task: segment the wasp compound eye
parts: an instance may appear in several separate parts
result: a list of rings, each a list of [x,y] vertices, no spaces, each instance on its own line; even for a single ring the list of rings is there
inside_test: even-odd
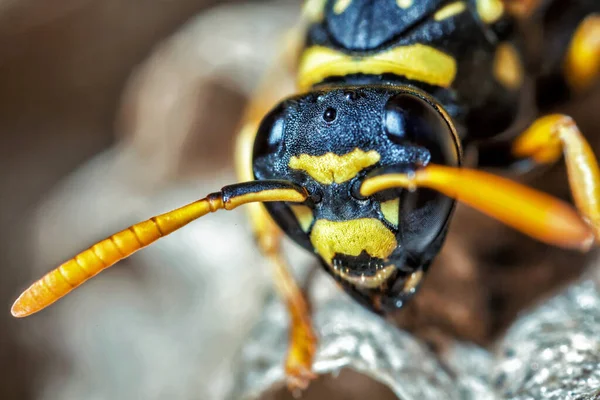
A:
[[[430,162],[445,165],[456,166],[459,162],[459,154],[455,136],[440,111],[426,101],[412,94],[404,93],[392,96],[385,106],[384,123],[388,138],[394,143],[400,145],[415,145],[425,148],[430,154]]]
[[[390,98],[385,107],[384,123],[388,139],[398,145],[415,145],[426,149],[429,154],[429,162],[442,165],[457,166],[459,162],[459,153],[454,134],[441,113],[432,105],[425,100],[413,94],[401,93]],[[412,254],[420,254],[433,243],[443,230],[446,225],[452,210],[454,202],[444,195],[430,189],[420,188],[414,191],[404,190],[401,197],[401,221],[400,226],[406,247]],[[422,165],[414,165],[416,169]]]
[[[259,127],[254,145],[254,158],[276,152],[283,140],[286,121],[286,111],[283,105],[280,105],[272,110],[263,120]]]

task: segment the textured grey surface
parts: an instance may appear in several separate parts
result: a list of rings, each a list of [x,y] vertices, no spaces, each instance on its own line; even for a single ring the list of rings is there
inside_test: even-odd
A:
[[[499,358],[493,378],[493,383],[504,398],[518,400],[541,399],[557,400],[562,399],[600,399],[600,293],[598,285],[594,280],[586,280],[569,288],[563,293],[549,300],[531,312],[524,315],[516,322],[500,343]]]
[[[319,340],[318,350],[313,369],[318,374],[337,374],[344,368],[350,368],[369,376],[389,386],[399,397],[407,400],[448,398],[457,400],[461,389],[443,368],[435,356],[421,343],[411,335],[399,330],[339,293],[315,307],[314,322]],[[230,399],[255,399],[272,387],[283,382],[283,356],[287,347],[287,327],[288,319],[282,304],[274,299],[265,306],[262,317],[253,330],[240,354],[239,369],[234,390],[230,395]],[[331,284],[331,290],[335,292],[336,288]]]
[[[314,320],[319,342],[314,371],[319,374],[336,374],[343,368],[349,368],[366,375],[386,385],[402,400],[430,399],[525,400],[592,400],[600,398],[600,291],[595,280],[586,279],[571,286],[561,293],[521,316],[511,329],[498,343],[496,352],[470,344],[455,342],[438,357],[415,337],[387,323],[377,316],[368,312],[341,294],[317,302]],[[287,345],[287,317],[281,304],[272,298],[264,308],[262,317],[252,331],[239,355],[238,372],[230,399],[258,399],[271,388],[283,385],[283,358]]]

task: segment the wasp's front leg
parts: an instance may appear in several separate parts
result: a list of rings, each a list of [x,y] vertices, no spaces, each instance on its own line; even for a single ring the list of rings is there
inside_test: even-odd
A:
[[[270,261],[273,268],[274,280],[277,291],[285,303],[290,317],[290,345],[285,364],[285,371],[288,379],[288,386],[291,390],[304,389],[308,386],[309,382],[316,377],[312,371],[313,360],[316,349],[317,339],[312,327],[310,312],[307,300],[294,279],[281,252],[281,244],[282,232],[271,218],[262,204],[250,204],[248,209],[251,222],[258,245],[261,251]],[[246,132],[242,132],[239,140],[237,158],[238,176],[245,179],[253,179],[251,169],[244,168],[247,151],[251,150],[254,137]],[[250,124],[244,129],[254,129],[254,124]]]
[[[295,280],[280,250],[280,243],[281,233],[273,223],[265,220],[266,224],[263,224],[261,229],[257,231],[257,240],[262,252],[270,261],[273,268],[274,280],[277,291],[286,305],[290,317],[289,348],[286,359],[285,366],[288,388],[292,390],[305,389],[316,376],[312,371],[312,366],[317,342],[317,338],[313,329],[308,301]],[[263,217],[270,219],[265,210]]]
[[[291,273],[281,251],[281,244],[282,232],[271,218],[262,204],[251,204],[249,208],[249,215],[256,239],[261,252],[268,258],[273,268],[274,281],[278,293],[286,305],[290,318],[289,348],[285,364],[288,386],[291,390],[305,389],[316,376],[312,371],[313,360],[316,349],[317,338],[313,330],[308,302]],[[244,141],[243,134],[239,140]],[[248,146],[240,145],[242,149]],[[238,162],[240,157],[238,152]]]
[[[274,281],[278,293],[286,305],[290,318],[289,348],[285,364],[288,386],[292,390],[305,389],[316,376],[312,371],[312,367],[317,341],[312,325],[308,302],[289,270],[280,248],[282,233],[262,204],[250,204],[248,208],[251,223],[260,250],[269,260],[273,268]],[[236,171],[240,181],[254,180],[252,158],[255,137],[261,120],[276,103],[292,92],[294,85],[292,70],[293,61],[297,56],[302,36],[301,26],[290,32],[284,41],[284,48],[263,82],[259,85],[256,95],[250,100],[237,142],[236,153]]]

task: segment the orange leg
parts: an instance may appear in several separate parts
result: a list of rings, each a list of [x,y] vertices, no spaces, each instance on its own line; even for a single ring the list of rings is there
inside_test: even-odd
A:
[[[582,21],[574,34],[568,49],[564,64],[564,68],[565,76],[570,86],[577,91],[581,91],[590,87],[600,76],[600,14],[592,14]]]
[[[249,204],[248,210],[251,223],[260,250],[269,260],[273,268],[274,282],[278,293],[285,302],[290,318],[289,348],[285,364],[288,386],[292,390],[304,389],[316,376],[312,371],[313,360],[316,349],[317,339],[313,329],[307,300],[291,274],[280,248],[282,233],[270,216],[262,204]],[[248,181],[254,179],[252,165],[252,157],[254,141],[260,121],[281,99],[293,92],[294,78],[290,70],[300,48],[298,44],[302,42],[303,34],[296,28],[284,41],[284,49],[264,81],[259,87],[256,95],[250,102],[238,137],[236,151],[236,172],[240,181]]]
[[[310,310],[307,300],[290,272],[286,262],[281,254],[279,246],[281,231],[264,231],[258,232],[257,240],[262,251],[269,259],[273,268],[275,286],[279,294],[285,303],[290,317],[289,348],[285,364],[288,388],[293,391],[307,388],[308,384],[317,377],[312,371],[312,366],[317,343],[317,339],[312,326]]]
[[[285,303],[290,317],[290,345],[285,365],[285,370],[290,390],[305,389],[311,380],[317,377],[311,372],[316,347],[317,339],[312,327],[309,307],[306,299],[289,270],[280,250],[282,233],[270,216],[262,204],[250,204],[248,208],[250,220],[256,237],[257,243],[261,251],[270,261],[273,268],[274,280],[277,291]],[[251,149],[250,144],[242,142],[253,140],[253,136],[241,133],[239,150]],[[251,177],[251,170],[242,170],[239,176]],[[238,154],[238,160],[243,160],[244,156]]]
[[[290,345],[285,365],[285,370],[288,380],[288,387],[292,390],[305,389],[311,380],[317,377],[311,371],[316,347],[317,339],[312,327],[308,302],[291,274],[281,253],[280,248],[282,233],[270,216],[262,204],[250,204],[248,208],[250,220],[261,252],[269,259],[273,269],[275,285],[278,293],[286,304],[290,318]],[[249,157],[246,152],[251,151],[254,138],[249,132],[242,132],[238,142],[238,175],[245,179],[253,179],[252,170],[245,167],[245,162]]]
[[[590,146],[572,119],[564,115],[555,114],[540,118],[515,141],[513,147],[513,154],[518,157],[529,157],[539,164],[546,164],[556,162],[563,155],[566,163],[571,191],[577,208],[584,219],[591,226],[596,238],[600,238],[600,171],[597,160]]]

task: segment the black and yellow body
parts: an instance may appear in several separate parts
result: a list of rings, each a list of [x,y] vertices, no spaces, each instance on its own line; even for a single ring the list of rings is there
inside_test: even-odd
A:
[[[306,93],[285,100],[263,120],[254,144],[253,169],[255,179],[288,179],[306,188],[312,197],[306,204],[289,206],[275,202],[266,206],[271,216],[286,233],[299,244],[318,255],[327,271],[353,296],[377,312],[385,312],[401,307],[414,292],[425,271],[443,244],[454,202],[444,195],[427,188],[387,190],[369,198],[360,197],[357,188],[367,175],[394,168],[407,173],[434,163],[454,167],[460,165],[462,147],[482,143],[488,153],[487,141],[500,135],[515,123],[522,102],[531,86],[525,86],[527,55],[517,50],[523,41],[517,34],[516,20],[499,0],[423,1],[378,0],[333,0],[310,4],[312,17],[298,67],[298,84]],[[579,21],[572,20],[572,28],[594,9],[600,11],[600,5],[582,1],[571,13],[579,15]],[[492,148],[498,158],[508,163],[512,158],[500,146]]]
[[[514,20],[505,12],[501,0],[474,0],[454,1],[432,0],[419,1],[385,0],[373,1],[365,0],[337,1],[325,1],[320,19],[315,19],[309,30],[305,49],[300,60],[298,82],[302,89],[327,83],[368,85],[382,83],[389,85],[408,85],[420,88],[434,97],[451,116],[461,135],[492,135],[503,131],[515,117],[518,105],[520,82],[518,78],[511,82],[495,75],[494,70],[498,49],[511,41],[514,30]]]
[[[306,298],[288,270],[280,243],[283,232],[319,258],[326,271],[354,298],[375,312],[385,313],[400,309],[417,291],[428,268],[443,245],[456,201],[465,203],[518,230],[548,244],[587,251],[600,239],[600,171],[593,151],[571,118],[557,113],[519,124],[521,108],[542,109],[594,85],[600,75],[600,0],[308,0],[305,7],[307,25],[297,67],[298,95],[282,100],[277,94],[279,74],[273,72],[250,104],[239,138],[236,160],[240,184],[227,187],[189,205],[135,225],[97,243],[31,285],[13,305],[12,314],[21,317],[41,310],[96,274],[161,237],[206,214],[247,204],[259,247],[274,268],[276,287],[286,304],[291,318],[290,347],[285,366],[289,386],[302,389],[314,377],[311,369],[317,343]],[[480,169],[491,167],[511,168],[522,160],[532,166],[553,163],[563,157],[575,206]],[[461,156],[466,149],[480,154],[465,166]],[[524,36],[522,27],[532,28],[533,34]],[[514,127],[530,126],[521,133]]]

